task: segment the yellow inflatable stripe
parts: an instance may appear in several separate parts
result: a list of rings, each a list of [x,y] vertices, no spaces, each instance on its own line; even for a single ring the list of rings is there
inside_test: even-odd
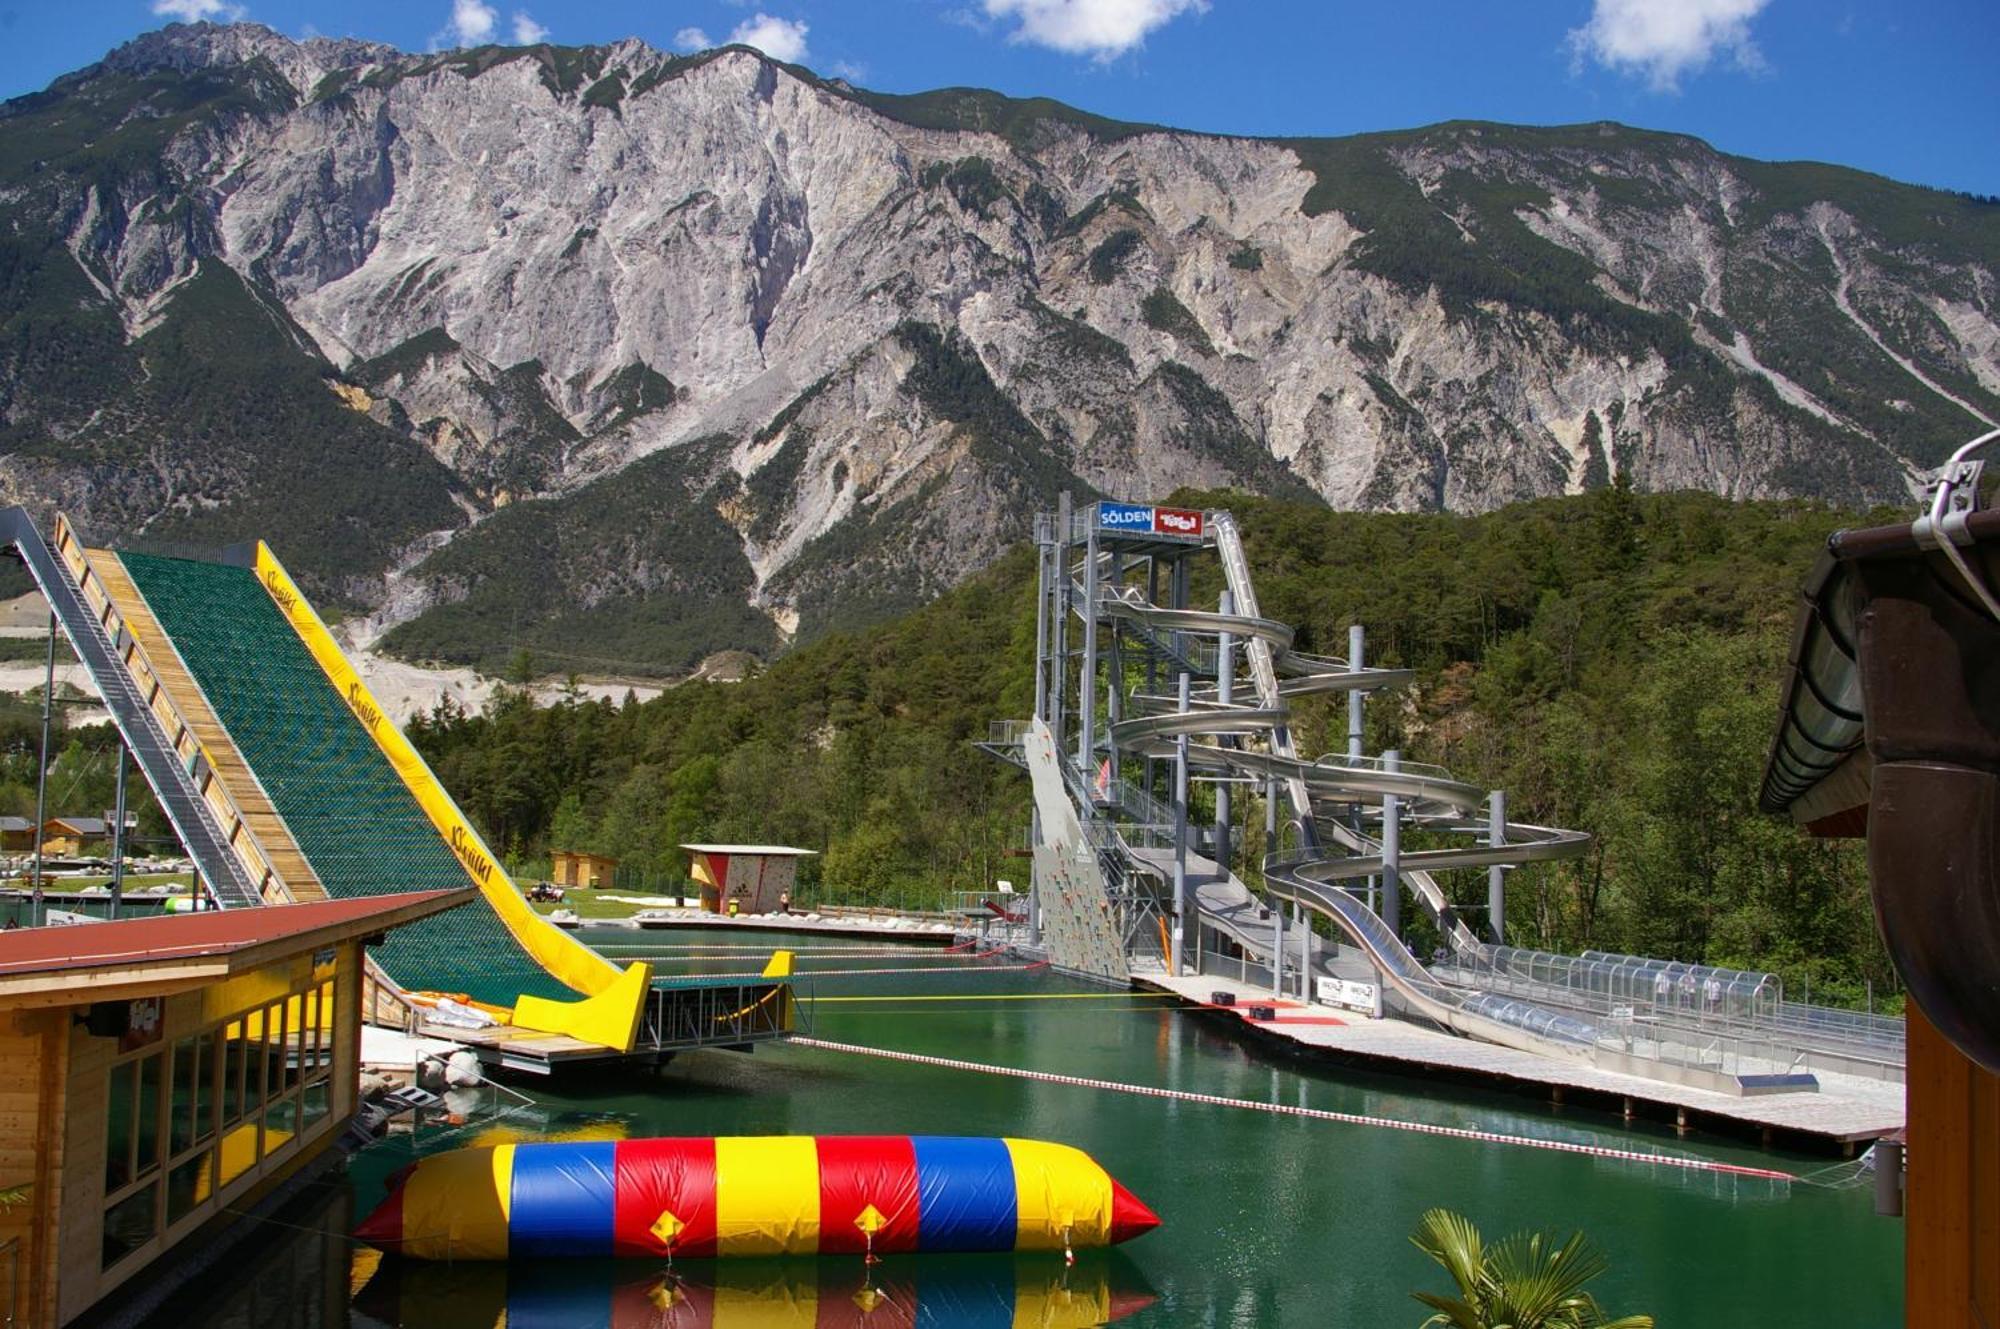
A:
[[[508,1253],[508,1227],[511,1204],[511,1176],[515,1147],[510,1144],[487,1149],[456,1150],[426,1158],[409,1176],[402,1190],[402,1236],[404,1250],[415,1257],[434,1259],[505,1259]]]
[[[1006,1138],[1005,1142],[1014,1168],[1017,1197],[1017,1250],[1063,1249],[1066,1230],[1072,1246],[1108,1245],[1113,1197],[1111,1180],[1102,1167],[1086,1154],[1070,1146],[1043,1141]]]
[[[716,1138],[716,1170],[717,1254],[724,1256],[817,1253],[820,1222],[817,1142],[812,1136],[776,1136]]]
[[[1082,1286],[1081,1278],[1062,1278],[1021,1282],[1017,1286],[1013,1322],[1014,1329],[1094,1329],[1110,1322],[1112,1308],[1108,1284],[1101,1276]]]
[[[623,971],[535,913],[425,762],[380,705],[268,545],[258,541],[254,564],[257,577],[295,632],[395,770],[483,896],[523,948],[552,976],[586,997],[606,996],[603,1002],[565,1003],[533,999],[531,1018],[516,1007],[515,1024],[563,1034],[623,1051],[631,1049],[652,977],[650,965],[637,962]]]
[[[809,1280],[794,1281],[781,1279],[768,1285],[724,1283],[713,1292],[712,1329],[815,1329],[820,1322],[817,1285]]]

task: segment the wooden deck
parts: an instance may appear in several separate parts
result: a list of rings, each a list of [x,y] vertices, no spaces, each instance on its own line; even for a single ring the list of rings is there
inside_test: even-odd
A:
[[[865,917],[812,915],[802,913],[725,916],[698,909],[661,910],[648,917],[629,920],[630,925],[646,930],[713,929],[748,931],[777,931],[874,940],[898,941],[916,945],[949,946],[960,935],[952,923],[900,921],[900,926],[871,921]],[[609,926],[613,923],[585,918],[578,922],[580,927]]]
[[[1665,1119],[1685,1129],[1702,1129],[1822,1152],[1853,1154],[1858,1145],[1902,1129],[1906,1119],[1904,1091],[1900,1084],[1819,1071],[1820,1091],[1740,1097],[1567,1063],[1461,1037],[1397,1019],[1376,1019],[1332,1007],[1271,999],[1267,989],[1219,976],[1172,977],[1155,974],[1134,977],[1135,987],[1174,993],[1226,1020],[1258,1044],[1289,1055],[1524,1094],[1562,1105],[1590,1107],[1633,1118]],[[1275,1006],[1276,1020],[1251,1020],[1247,1007],[1251,1004]],[[1238,1004],[1226,1007],[1209,1004],[1214,991],[1232,992]]]
[[[470,1048],[486,1065],[544,1075],[585,1064],[632,1066],[662,1065],[683,1050],[714,1049],[746,1051],[758,1043],[788,1039],[794,1031],[796,1004],[790,979],[691,978],[658,982],[651,990],[634,1047],[626,1053],[561,1035],[501,1025],[477,1029],[421,1021],[412,1032],[416,1038],[444,1040]]]
[[[625,1062],[632,1058],[603,1047],[564,1036],[502,1026],[483,1029],[467,1029],[454,1026],[420,1023],[415,1032],[416,1038],[446,1042],[472,1049],[482,1062],[505,1069],[547,1074],[570,1065],[589,1062]],[[639,1060],[655,1061],[650,1052]]]

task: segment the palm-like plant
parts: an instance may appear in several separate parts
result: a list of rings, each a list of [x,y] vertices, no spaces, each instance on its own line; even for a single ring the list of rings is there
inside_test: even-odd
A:
[[[1441,1208],[1425,1212],[1411,1241],[1446,1269],[1458,1289],[1457,1297],[1418,1292],[1413,1297],[1436,1313],[1425,1321],[1423,1329],[1653,1329],[1653,1317],[1643,1315],[1608,1319],[1593,1296],[1582,1288],[1606,1269],[1607,1262],[1578,1231],[1558,1245],[1551,1233],[1519,1233],[1487,1247],[1476,1226],[1463,1216]]]

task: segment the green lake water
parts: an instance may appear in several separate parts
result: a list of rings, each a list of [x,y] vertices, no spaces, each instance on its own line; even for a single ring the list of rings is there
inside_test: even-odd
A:
[[[1524,1227],[1583,1228],[1608,1255],[1612,1270],[1593,1286],[1611,1313],[1651,1312],[1662,1326],[1889,1327],[1901,1321],[1902,1225],[1873,1215],[1868,1189],[1779,1184],[988,1076],[793,1046],[685,1056],[662,1071],[551,1086],[517,1081],[539,1104],[528,1133],[686,1134],[833,1133],[1012,1134],[1081,1146],[1163,1217],[1161,1229],[1064,1274],[1059,1260],[890,1258],[879,1295],[923,1297],[921,1324],[999,1324],[988,1302],[1019,1297],[1020,1322],[1056,1325],[1115,1292],[1130,1326],[1418,1326],[1425,1316],[1409,1291],[1443,1288],[1443,1274],[1407,1241],[1423,1210],[1442,1205],[1467,1213],[1492,1237]],[[1780,1154],[1510,1097],[1276,1060],[1237,1041],[1219,1018],[1029,970],[968,971],[965,959],[798,937],[804,971],[917,967],[918,972],[801,979],[812,1034],[823,1039],[1094,1078],[1528,1136],[1691,1154],[1808,1174],[1829,1160]],[[286,1270],[320,1247],[350,1258],[339,1233],[374,1204],[411,1146],[391,1140],[358,1156],[318,1213],[260,1237],[263,1264],[249,1261],[161,1323],[263,1326],[287,1323],[285,1307],[313,1303],[299,1323],[490,1329],[503,1303],[521,1324],[696,1325],[687,1306],[612,1316],[655,1271],[639,1266],[560,1265],[514,1270],[383,1265],[351,1310],[328,1290],[285,1291]],[[697,1302],[714,1282],[763,1284],[796,1322],[815,1297],[857,1320],[858,1260],[735,1269],[682,1262]],[[702,934],[600,930],[589,938],[619,958],[700,944]],[[691,973],[754,970],[757,962],[735,951],[698,958],[677,948],[662,963]],[[426,1149],[466,1143],[472,1133],[426,1136]]]

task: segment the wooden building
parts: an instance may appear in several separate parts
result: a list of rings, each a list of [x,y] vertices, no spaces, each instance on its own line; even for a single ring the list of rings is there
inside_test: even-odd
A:
[[[356,1108],[364,944],[386,930],[467,902],[474,892],[465,889],[117,921],[87,926],[0,932],[0,1122],[0,1190],[17,1198],[0,1207],[0,1324],[48,1329],[68,1324],[113,1294],[163,1295],[183,1261],[161,1261],[169,1251],[221,1239],[243,1212],[336,1156],[327,1152]]]
[[[611,885],[618,859],[610,856],[579,851],[555,850],[552,854],[551,870],[554,881],[558,886],[596,888]]]
[[[1912,524],[1837,532],[1808,578],[1793,640],[1791,667],[1759,803],[1819,836],[1867,838],[1872,898],[1884,942],[1908,988],[1905,1219],[1906,1324],[1916,1329],[2000,1329],[2000,834],[2000,562],[2000,512],[1979,508],[1977,466],[1961,463],[1975,443],[1946,468],[1927,514]]]
[[[9,854],[31,854],[35,846],[34,830],[35,824],[31,818],[16,816],[0,816],[0,851]]]
[[[82,816],[64,816],[47,819],[42,826],[42,852],[46,855],[60,857],[77,857],[92,853],[109,852],[112,830],[111,824],[103,818]]]
[[[730,901],[734,901],[741,913],[768,913],[777,911],[789,899],[795,885],[798,861],[816,851],[781,846],[745,845],[682,844],[690,856],[689,876],[699,885],[703,910],[726,914]]]

